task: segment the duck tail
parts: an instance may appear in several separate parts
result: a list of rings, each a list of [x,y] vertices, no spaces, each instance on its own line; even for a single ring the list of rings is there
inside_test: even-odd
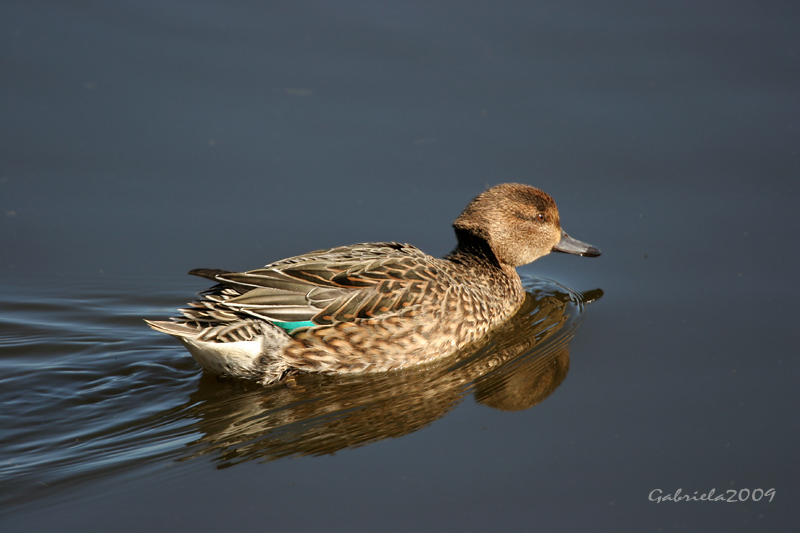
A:
[[[199,329],[191,324],[168,321],[145,321],[150,327],[157,331],[168,334],[180,340],[203,369],[214,374],[249,379],[257,379],[265,385],[279,380],[289,368],[281,354],[284,347],[292,338],[282,329],[268,322],[252,320],[243,320]]]
[[[219,282],[217,276],[231,273],[231,271],[220,269],[209,269],[201,268],[199,269],[194,269],[188,272],[188,274],[197,276],[205,278],[210,280]]]

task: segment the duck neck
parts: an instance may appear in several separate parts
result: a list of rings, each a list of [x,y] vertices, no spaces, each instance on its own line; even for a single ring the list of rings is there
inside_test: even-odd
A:
[[[521,304],[525,297],[525,292],[520,277],[513,266],[500,262],[491,247],[486,240],[465,231],[456,229],[458,244],[445,258],[468,272],[468,276],[474,276],[473,281],[484,290],[497,295],[497,301],[507,302],[511,301]],[[496,316],[508,317],[509,309],[504,302],[500,309],[496,310]]]
[[[458,243],[455,249],[447,255],[445,259],[457,264],[475,276],[475,281],[481,280],[482,284],[491,292],[496,292],[502,300],[512,299],[521,302],[524,298],[524,289],[520,278],[514,267],[499,261],[491,247],[486,240],[467,232],[456,229]]]
[[[445,258],[456,263],[462,264],[466,266],[470,266],[476,263],[486,265],[491,265],[500,269],[500,264],[490,245],[484,239],[475,236],[465,231],[455,229],[458,244]]]
[[[490,271],[495,273],[499,271],[512,278],[518,278],[516,271],[513,267],[500,262],[488,242],[484,239],[471,233],[462,230],[456,229],[458,243],[454,250],[447,255],[446,259],[472,269],[479,270]]]

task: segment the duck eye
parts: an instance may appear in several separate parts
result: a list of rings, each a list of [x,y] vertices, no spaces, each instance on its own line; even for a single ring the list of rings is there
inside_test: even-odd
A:
[[[538,220],[541,222],[546,222],[546,217],[543,213],[539,213],[537,216]]]

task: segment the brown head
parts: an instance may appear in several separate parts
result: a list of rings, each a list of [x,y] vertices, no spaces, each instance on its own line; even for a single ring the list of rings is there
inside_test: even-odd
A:
[[[520,184],[502,184],[491,188],[474,199],[453,224],[461,245],[467,245],[466,241],[484,241],[500,263],[515,267],[529,263],[553,251],[570,253],[587,256],[600,256],[600,251],[596,248],[571,238],[561,229],[558,210],[554,201],[549,195],[537,188]]]

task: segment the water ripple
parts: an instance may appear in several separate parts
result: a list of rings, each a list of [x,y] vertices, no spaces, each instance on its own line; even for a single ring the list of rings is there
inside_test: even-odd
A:
[[[586,303],[603,295],[600,290],[582,294],[547,280],[531,278],[524,280],[529,296],[522,310],[502,328],[482,342],[453,357],[409,371],[339,378],[321,375],[300,376],[293,383],[264,388],[250,383],[204,376],[186,351],[170,338],[150,332],[141,319],[169,314],[191,292],[184,287],[143,290],[135,279],[115,282],[115,294],[108,294],[109,284],[73,284],[66,288],[4,289],[0,298],[0,403],[0,505],[6,507],[58,489],[157,461],[187,459],[204,455],[222,468],[253,459],[267,460],[293,455],[322,454],[416,431],[448,413],[467,394],[492,407],[508,410],[527,408],[545,399],[565,377],[569,364],[567,347]]]

